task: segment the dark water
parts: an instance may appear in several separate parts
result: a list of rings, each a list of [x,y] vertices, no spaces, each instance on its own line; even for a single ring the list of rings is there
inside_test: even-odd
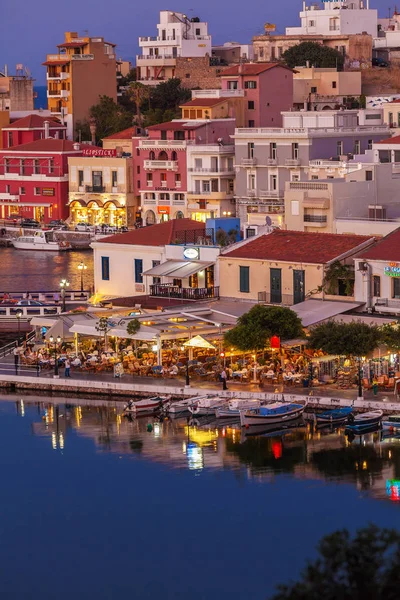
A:
[[[0,589],[7,600],[25,599],[58,600],[159,599],[190,600],[258,600],[270,597],[275,585],[297,575],[308,557],[312,557],[320,536],[341,527],[355,528],[373,522],[383,526],[399,526],[400,508],[395,480],[400,479],[400,440],[381,441],[379,433],[349,442],[342,432],[312,433],[303,426],[282,436],[243,438],[240,431],[229,426],[217,429],[215,424],[187,428],[185,419],[157,424],[147,432],[148,416],[130,422],[120,416],[122,405],[66,405],[61,401],[55,408],[44,399],[25,398],[21,403],[19,397],[0,402],[0,461],[1,483],[0,506]]]
[[[80,290],[80,272],[77,267],[82,260],[88,267],[84,274],[84,286],[86,290],[93,282],[93,254],[91,250],[53,253],[54,252],[16,250],[11,248],[0,248],[0,292],[46,291],[59,289],[60,280],[65,278],[70,281],[70,290]]]

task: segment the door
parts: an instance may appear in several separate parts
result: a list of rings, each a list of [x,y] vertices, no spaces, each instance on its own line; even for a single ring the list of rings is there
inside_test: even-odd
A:
[[[296,304],[305,301],[305,270],[293,270],[293,292],[294,296],[293,303]]]
[[[281,273],[281,269],[271,268],[270,271],[270,287],[271,293],[270,291],[271,300],[270,298],[271,303],[278,304],[282,304],[282,290]]]

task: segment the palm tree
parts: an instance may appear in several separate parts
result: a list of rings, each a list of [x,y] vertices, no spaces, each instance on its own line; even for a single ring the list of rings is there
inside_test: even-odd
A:
[[[137,121],[139,126],[143,125],[142,124],[142,116],[140,108],[144,101],[148,100],[150,96],[150,87],[146,86],[139,82],[135,81],[135,82],[130,83],[127,94],[134,103],[136,107],[137,115]]]

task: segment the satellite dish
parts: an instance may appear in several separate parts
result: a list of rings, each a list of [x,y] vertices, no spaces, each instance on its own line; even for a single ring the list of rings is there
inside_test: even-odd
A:
[[[270,226],[272,225],[272,221],[270,217],[270,216],[267,215],[266,218],[266,223],[269,227]]]

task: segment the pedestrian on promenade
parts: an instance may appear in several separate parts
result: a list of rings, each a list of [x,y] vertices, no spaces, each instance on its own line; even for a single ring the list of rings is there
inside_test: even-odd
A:
[[[18,371],[19,365],[20,356],[18,344],[16,341],[15,347],[13,351],[14,357],[15,370],[15,374],[18,375]]]
[[[69,358],[67,357],[65,361],[65,376],[66,378],[70,378],[71,377],[70,373],[70,369],[71,365]]]
[[[228,390],[226,381],[227,379],[227,374],[225,370],[226,369],[223,369],[220,376],[223,384],[223,390]]]
[[[53,296],[54,302],[56,304],[58,304],[59,300],[59,296],[58,292],[55,292]]]

